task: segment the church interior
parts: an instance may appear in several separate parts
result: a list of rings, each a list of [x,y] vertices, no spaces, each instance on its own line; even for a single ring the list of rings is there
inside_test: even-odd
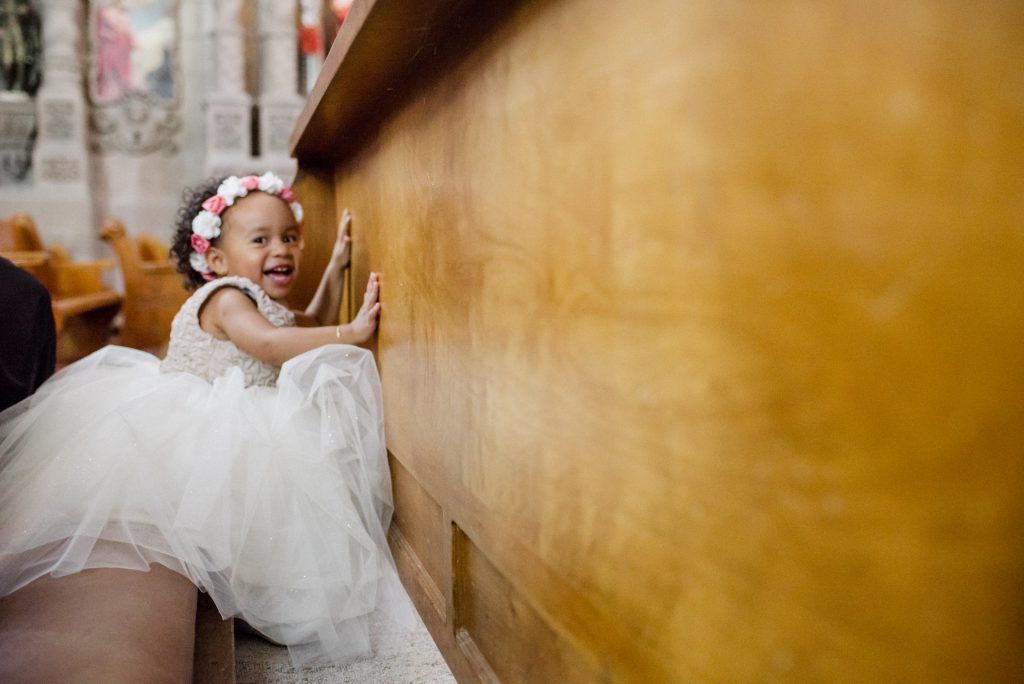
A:
[[[541,683],[552,682],[1024,682],[1024,142],[1024,4],[1018,0],[859,2],[660,0],[621,4],[582,0],[0,0],[0,261],[39,281],[54,330],[48,343],[13,313],[24,297],[0,277],[0,372],[40,374],[11,340],[22,338],[58,375],[113,344],[164,358],[175,317],[191,295],[171,251],[184,190],[227,176],[299,203],[303,267],[286,299],[294,310],[315,305],[350,214],[350,256],[336,302],[337,336],[367,308],[363,283],[379,282],[379,323],[366,343],[379,373],[393,513],[386,540],[417,623],[398,632],[370,621],[371,659],[307,668],[203,594],[176,594],[182,578],[164,567],[166,593],[124,569],[113,583],[41,579],[0,599],[0,681],[41,681],[32,663],[96,654],[107,674],[91,680],[70,665],[55,669],[68,681]],[[153,619],[79,638],[70,626],[85,596],[113,607],[143,599],[186,614],[185,632]],[[0,485],[5,477],[5,419],[0,412]],[[0,574],[6,558],[0,486]]]

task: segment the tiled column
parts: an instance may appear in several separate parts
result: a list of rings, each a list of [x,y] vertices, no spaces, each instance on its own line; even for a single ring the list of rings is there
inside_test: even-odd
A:
[[[323,13],[323,0],[300,0],[300,66],[305,83],[305,93],[310,92],[320,72],[324,59],[326,50],[322,19]]]
[[[259,97],[260,115],[260,148],[262,159],[262,167],[273,171],[289,181],[295,174],[295,162],[290,158],[288,141],[296,120],[304,104],[304,99],[298,93],[298,54],[296,20],[297,3],[293,0],[262,0],[260,4],[261,92]]]
[[[206,133],[208,150],[206,168],[208,175],[246,172],[251,165],[251,96],[245,92],[245,62],[244,35],[241,19],[242,0],[216,0],[215,36],[215,52],[214,67],[207,73],[211,86],[207,95]]]
[[[209,81],[211,73],[210,65],[215,63],[215,8],[206,0],[179,0],[180,49],[182,108],[181,115],[183,128],[181,138],[181,156],[186,177],[180,180],[186,184],[196,184],[204,177],[207,152],[206,113],[206,99],[213,90]]]
[[[39,129],[34,159],[34,166],[37,183],[56,186],[65,191],[86,190],[88,174],[86,132],[86,108],[82,85],[83,70],[80,45],[81,3],[71,0],[42,0],[41,9],[43,14],[44,70],[42,85],[37,94]]]
[[[73,254],[88,254],[95,251],[93,206],[89,189],[89,161],[86,124],[87,110],[83,88],[82,39],[80,26],[85,25],[82,9],[83,4],[77,0],[43,0],[38,5],[43,23],[43,80],[36,97],[38,121],[38,135],[33,155],[34,194],[48,199],[32,211],[45,241],[64,244]]]

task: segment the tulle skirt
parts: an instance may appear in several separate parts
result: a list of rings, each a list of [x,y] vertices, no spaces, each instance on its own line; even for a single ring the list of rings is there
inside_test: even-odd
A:
[[[354,347],[334,344],[296,357],[283,366],[277,388],[245,387],[240,369],[232,369],[212,383],[187,373],[160,373],[158,358],[136,350],[109,346],[57,373],[32,396],[0,414],[0,597],[46,575],[58,577],[91,568],[146,569],[156,562],[182,574],[211,596],[223,617],[238,616],[274,640],[289,645],[293,662],[345,661],[369,652],[367,617],[376,610],[404,624],[414,619],[385,540],[393,505],[384,447],[380,384],[370,352]]]

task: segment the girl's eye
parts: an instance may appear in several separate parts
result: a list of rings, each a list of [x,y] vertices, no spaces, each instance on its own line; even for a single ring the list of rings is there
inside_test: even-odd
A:
[[[258,244],[262,244],[266,242],[266,238],[264,237],[257,237],[253,239],[253,242]]]
[[[294,243],[296,240],[296,236],[292,235],[285,235],[282,240],[286,243]]]

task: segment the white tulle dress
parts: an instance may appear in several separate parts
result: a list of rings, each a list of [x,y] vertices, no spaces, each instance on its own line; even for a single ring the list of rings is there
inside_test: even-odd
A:
[[[57,373],[29,398],[0,414],[0,597],[44,575],[63,576],[89,568],[145,569],[156,562],[184,575],[213,598],[223,617],[239,616],[272,639],[288,645],[293,662],[345,661],[369,652],[368,618],[375,610],[404,623],[413,619],[385,539],[393,504],[384,447],[380,384],[371,353],[349,345],[329,345],[292,358],[279,371],[202,331],[197,320],[200,306],[215,289],[229,285],[247,292],[267,319],[278,326],[295,324],[293,315],[247,279],[228,277],[207,284],[191,296],[174,319],[168,357],[163,361],[143,352],[111,345]]]

